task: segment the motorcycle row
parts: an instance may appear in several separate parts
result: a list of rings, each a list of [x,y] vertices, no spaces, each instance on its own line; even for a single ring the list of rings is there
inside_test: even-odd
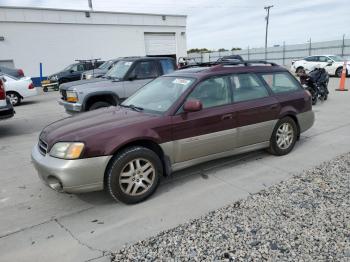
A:
[[[300,81],[302,85],[305,90],[309,91],[312,97],[312,105],[315,105],[319,98],[322,102],[328,99],[329,90],[328,92],[329,75],[325,69],[321,67],[315,67],[315,68],[308,73],[306,73],[304,69],[298,75],[300,79]]]

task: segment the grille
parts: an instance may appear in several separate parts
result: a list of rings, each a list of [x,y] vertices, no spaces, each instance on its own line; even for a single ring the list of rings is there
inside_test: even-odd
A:
[[[41,139],[40,138],[38,143],[39,151],[42,155],[43,155],[45,156],[47,152],[47,143],[46,143]]]
[[[62,98],[61,96],[62,100],[64,100],[66,101],[67,99],[67,95],[66,90],[61,90],[61,94]]]

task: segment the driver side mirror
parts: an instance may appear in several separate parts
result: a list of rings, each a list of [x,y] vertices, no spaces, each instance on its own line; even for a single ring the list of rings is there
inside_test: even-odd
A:
[[[68,72],[73,73],[75,71],[72,69]]]
[[[190,100],[189,100],[185,102],[183,108],[185,113],[186,112],[194,112],[202,110],[203,106],[201,101],[196,99],[192,99]]]
[[[331,66],[333,63],[333,61],[329,59],[328,61],[327,59],[327,66]]]

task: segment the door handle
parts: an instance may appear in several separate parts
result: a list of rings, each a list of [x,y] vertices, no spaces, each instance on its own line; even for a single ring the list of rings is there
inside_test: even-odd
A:
[[[271,104],[270,109],[273,110],[278,108],[278,105],[274,104],[276,105],[272,105]]]
[[[227,115],[223,115],[221,118],[221,120],[232,119],[233,118],[232,114],[225,114]]]

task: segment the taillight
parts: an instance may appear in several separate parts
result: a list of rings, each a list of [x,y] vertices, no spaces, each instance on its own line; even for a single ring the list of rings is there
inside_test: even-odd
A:
[[[5,100],[6,96],[5,87],[2,80],[0,78],[0,100]]]
[[[28,87],[28,89],[34,89],[35,87],[33,83],[30,83]]]
[[[24,73],[22,69],[18,69],[17,71],[18,75],[23,77],[24,75]]]

